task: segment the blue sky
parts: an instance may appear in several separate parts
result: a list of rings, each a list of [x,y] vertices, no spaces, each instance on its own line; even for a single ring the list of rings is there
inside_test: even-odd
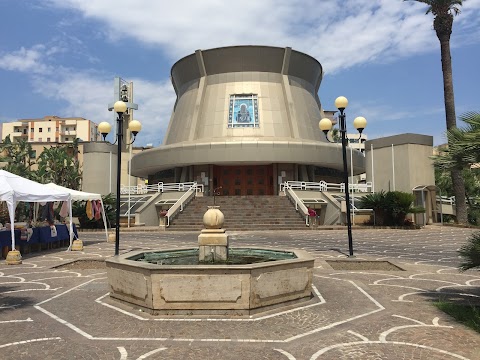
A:
[[[143,123],[143,129],[138,138],[138,145],[160,145],[169,121],[175,97],[169,78],[173,62],[197,50],[223,46],[252,44],[290,47],[313,56],[322,63],[325,73],[319,92],[324,109],[332,110],[335,97],[342,95],[348,97],[347,122],[350,130],[354,117],[362,115],[368,119],[367,132],[369,139],[407,132],[434,135],[435,145],[444,142],[445,122],[439,42],[432,27],[433,15],[425,15],[425,5],[397,0],[246,0],[239,2],[212,0],[195,1],[191,0],[162,1],[132,0],[0,0],[2,42],[0,46],[0,77],[2,84],[0,121],[5,122],[25,118],[39,118],[47,115],[80,116],[96,122],[113,121],[113,114],[107,110],[107,104],[112,102],[114,75],[134,82],[135,102],[140,105],[135,117]],[[457,116],[467,111],[480,111],[478,85],[480,81],[480,0],[466,0],[460,15],[455,18],[451,43]]]

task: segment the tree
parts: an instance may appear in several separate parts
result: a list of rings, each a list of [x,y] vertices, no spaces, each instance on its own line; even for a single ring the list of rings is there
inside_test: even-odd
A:
[[[458,252],[461,257],[463,258],[463,262],[461,263],[459,267],[461,271],[465,271],[469,269],[480,269],[480,232],[476,232],[471,235],[467,241],[467,244],[463,245]]]
[[[336,143],[340,143],[341,141],[341,136],[340,132],[338,128],[332,128],[332,129],[329,134],[330,134],[332,141]]]
[[[455,128],[447,131],[448,147],[443,150],[439,156],[434,157],[436,164],[442,168],[447,169],[457,168],[460,169],[470,168],[472,165],[480,163],[480,113],[474,112],[468,112],[458,117],[467,125],[462,128]]]
[[[35,162],[35,153],[32,149],[31,144],[22,138],[17,142],[12,142],[9,135],[8,135],[1,146],[2,154],[0,161],[8,163],[2,168],[11,173],[33,180],[35,180],[35,174],[31,169]]]
[[[432,13],[434,17],[433,26],[440,43],[441,51],[441,58],[444,88],[444,99],[447,131],[456,127],[456,120],[452,73],[452,68],[450,46],[450,38],[452,30],[454,16],[460,14],[460,8],[463,4],[463,0],[403,0],[406,1],[414,1],[426,4],[428,7],[426,14]],[[453,168],[451,172],[453,190],[456,200],[456,214],[457,222],[463,224],[467,224],[467,209],[465,201],[465,184],[460,170]]]
[[[480,199],[480,168],[477,167],[480,162],[480,113],[470,112],[459,117],[467,126],[463,128],[454,128],[447,131],[447,135],[449,146],[441,151],[439,155],[433,157],[434,161],[436,177],[436,182],[443,192],[450,194],[454,193],[452,183],[445,175],[446,172],[455,169],[461,173],[464,180],[466,200],[469,206],[468,213],[468,219],[470,223],[478,224],[480,206],[477,199]]]
[[[43,183],[53,182],[53,183],[76,190],[80,190],[81,176],[80,165],[78,159],[78,142],[77,140],[72,144],[67,144],[49,148],[45,148],[38,159],[38,167],[37,176],[39,181]]]

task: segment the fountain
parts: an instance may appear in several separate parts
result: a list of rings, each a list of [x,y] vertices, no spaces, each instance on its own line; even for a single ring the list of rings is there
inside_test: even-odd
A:
[[[199,247],[195,248],[132,252],[107,259],[106,263],[110,290],[110,297],[121,302],[137,306],[153,314],[225,314],[248,315],[280,305],[286,305],[311,298],[312,277],[314,260],[305,250],[285,250],[254,248],[229,248],[228,236],[223,228],[224,215],[216,206],[209,208],[203,218],[205,228],[198,237]]]

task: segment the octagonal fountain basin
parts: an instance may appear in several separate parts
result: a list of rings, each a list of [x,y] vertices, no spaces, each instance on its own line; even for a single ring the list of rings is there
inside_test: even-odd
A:
[[[147,252],[143,251],[133,252],[106,259],[106,263],[110,293],[110,297],[125,303],[138,306],[153,314],[231,314],[246,315],[269,309],[274,305],[283,304],[287,305],[302,299],[309,301],[311,294],[314,259],[305,250],[282,250],[242,248],[230,248],[227,263],[198,263],[198,249],[179,249]]]

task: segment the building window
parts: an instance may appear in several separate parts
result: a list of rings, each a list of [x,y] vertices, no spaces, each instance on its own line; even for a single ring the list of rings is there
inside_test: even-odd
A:
[[[47,139],[47,142],[50,142],[51,140],[51,138],[49,136]]]
[[[43,130],[43,128],[39,128],[39,129],[40,134]]]
[[[31,128],[31,133],[34,133],[34,128]]]
[[[59,127],[57,125],[56,130],[57,133],[59,131]]]
[[[58,142],[59,140],[59,138],[57,137],[55,137],[55,142]]]
[[[75,125],[73,128],[73,131],[77,130],[76,129]]]
[[[42,138],[40,138],[42,137],[38,138],[38,142],[42,142]]]
[[[47,128],[47,132],[51,132],[51,128],[49,128],[51,127]]]
[[[255,94],[237,94],[235,95],[230,95],[229,109],[228,128],[239,128],[252,127],[256,128],[259,127],[258,104],[258,96]]]
[[[27,129],[23,129],[23,134],[27,134]]]

